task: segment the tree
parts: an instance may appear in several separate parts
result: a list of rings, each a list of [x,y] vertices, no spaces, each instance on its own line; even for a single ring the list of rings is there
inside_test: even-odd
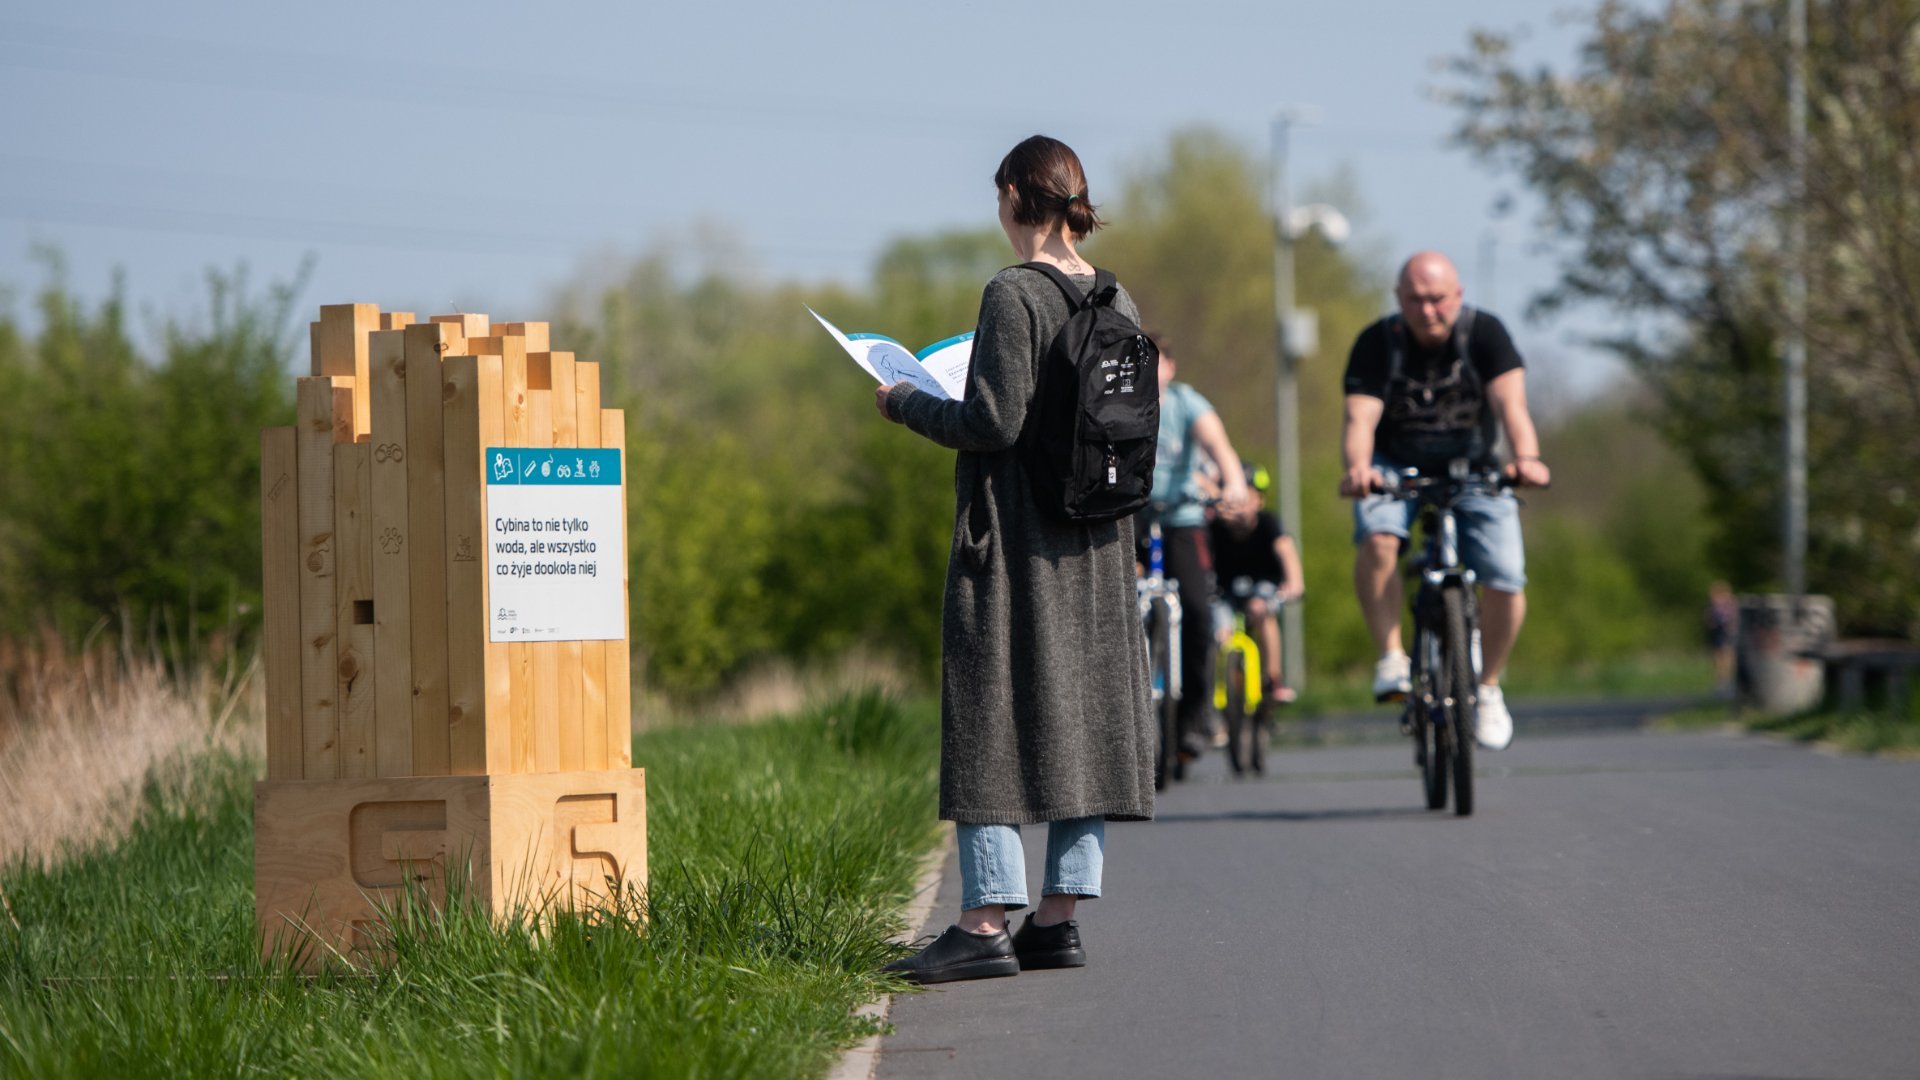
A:
[[[1788,154],[1786,4],[1675,0],[1661,10],[1644,11],[1614,0],[1599,6],[1578,61],[1570,73],[1523,67],[1511,37],[1482,32],[1452,67],[1461,141],[1484,161],[1521,179],[1545,200],[1541,226],[1562,251],[1562,280],[1535,302],[1540,309],[1595,302],[1618,312],[1623,329],[1609,341],[1655,391],[1661,431],[1685,454],[1707,489],[1717,561],[1738,584],[1769,585],[1778,565],[1781,394],[1778,342],[1787,328],[1784,295],[1789,214],[1804,212],[1808,235],[1811,475],[1809,581],[1839,598],[1843,621],[1856,630],[1920,634],[1920,505],[1911,435],[1920,419],[1920,0],[1815,0],[1810,6],[1810,162],[1803,197],[1797,197]]]

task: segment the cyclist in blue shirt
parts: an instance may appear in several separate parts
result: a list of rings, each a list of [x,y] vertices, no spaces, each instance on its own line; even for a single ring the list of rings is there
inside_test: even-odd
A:
[[[1166,574],[1177,581],[1183,618],[1181,629],[1182,685],[1188,688],[1211,686],[1208,661],[1212,638],[1208,615],[1215,586],[1202,488],[1193,479],[1203,453],[1217,463],[1222,473],[1220,503],[1231,507],[1246,500],[1248,493],[1239,458],[1217,413],[1205,397],[1188,384],[1175,381],[1176,361],[1165,335],[1149,331],[1160,351],[1159,379],[1161,390],[1160,426],[1150,505],[1135,532],[1144,540],[1148,523],[1157,520],[1161,528]],[[1190,688],[1178,705],[1182,756],[1197,757],[1203,744],[1200,737],[1207,695]]]

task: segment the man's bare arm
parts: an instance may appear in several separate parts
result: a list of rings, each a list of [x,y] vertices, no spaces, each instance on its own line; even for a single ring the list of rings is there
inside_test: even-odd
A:
[[[1550,482],[1550,471],[1541,459],[1538,436],[1527,405],[1523,369],[1516,369],[1497,376],[1487,384],[1487,392],[1496,415],[1505,429],[1514,453],[1515,460],[1508,472],[1527,485],[1544,486]]]
[[[1372,464],[1375,431],[1384,410],[1384,400],[1370,395],[1349,394],[1345,396],[1342,450],[1345,468],[1340,487],[1340,494],[1355,499],[1368,494],[1382,479]]]
[[[1232,446],[1217,412],[1210,412],[1194,420],[1192,427],[1192,436],[1220,468],[1222,480],[1220,500],[1227,505],[1237,505],[1247,498],[1246,483],[1239,456]]]

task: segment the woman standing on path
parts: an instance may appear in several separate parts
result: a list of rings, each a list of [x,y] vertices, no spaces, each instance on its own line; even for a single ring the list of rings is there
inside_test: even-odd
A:
[[[1078,899],[1100,895],[1105,820],[1147,819],[1153,812],[1154,733],[1141,628],[1136,608],[1131,518],[1093,525],[1056,522],[1037,506],[1015,447],[1032,402],[1039,365],[1071,313],[1063,291],[1042,271],[1013,267],[996,274],[984,291],[964,400],[941,400],[903,383],[878,388],[876,403],[883,415],[958,453],[955,472],[956,518],[944,599],[940,817],[955,822],[963,894],[961,919],[924,950],[886,968],[920,983],[1015,974],[1023,968],[1082,966],[1086,960],[1074,915]],[[1035,135],[1008,152],[995,174],[1000,223],[1021,261],[1052,264],[1084,292],[1092,287],[1095,268],[1077,253],[1076,243],[1100,226],[1080,162],[1065,143]],[[1010,936],[1005,913],[1028,905],[1020,824],[1048,823],[1046,874],[1039,908]],[[1138,322],[1133,300],[1121,289],[1114,306]]]

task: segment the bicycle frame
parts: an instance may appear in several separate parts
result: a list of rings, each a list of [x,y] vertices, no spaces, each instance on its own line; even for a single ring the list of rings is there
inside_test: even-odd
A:
[[[1218,603],[1228,603],[1232,613],[1228,630],[1224,638],[1218,640],[1218,656],[1223,659],[1237,656],[1244,680],[1246,706],[1249,713],[1264,701],[1264,680],[1263,653],[1258,642],[1249,632],[1244,608],[1230,603],[1224,598],[1230,593],[1235,597],[1259,596],[1271,605],[1272,618],[1278,619],[1285,602],[1278,597],[1276,589],[1269,583],[1262,589],[1247,578],[1238,578],[1223,587]],[[1214,684],[1214,707],[1224,710],[1227,706],[1227,664],[1216,664]]]
[[[1159,526],[1156,522],[1149,526],[1149,552],[1147,572],[1135,580],[1157,735],[1155,775],[1156,790],[1184,774],[1176,751],[1177,737],[1176,706],[1183,694],[1181,641],[1182,613],[1177,581],[1165,577]],[[1163,643],[1163,651],[1157,657],[1154,648],[1156,637]]]

